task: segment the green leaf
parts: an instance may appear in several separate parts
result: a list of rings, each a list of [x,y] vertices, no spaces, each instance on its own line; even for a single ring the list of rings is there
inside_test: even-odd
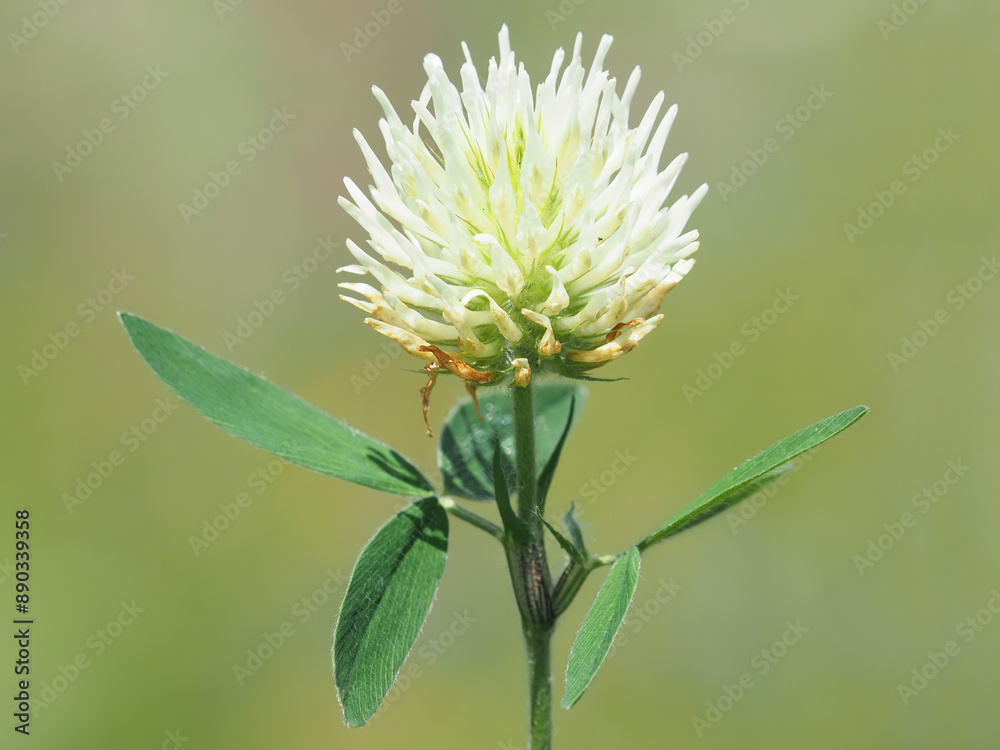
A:
[[[438,460],[444,481],[445,493],[473,500],[494,501],[492,460],[495,440],[499,438],[502,450],[503,471],[510,494],[517,493],[516,459],[514,443],[511,396],[506,388],[489,390],[479,389],[479,408],[483,421],[478,419],[471,399],[464,399],[449,414],[442,429],[438,450]],[[567,383],[554,383],[535,386],[536,466],[547,467],[566,430],[570,412],[574,413],[573,424],[579,420],[586,393],[579,386]]]
[[[694,525],[702,523],[723,512],[742,501],[751,497],[772,482],[789,473],[795,468],[795,461],[790,461],[746,484],[729,494],[698,516],[695,521],[684,528],[689,528]],[[678,529],[674,534],[684,529]]]
[[[637,587],[640,564],[640,552],[633,546],[616,560],[584,621],[571,649],[566,676],[566,688],[562,703],[565,708],[570,708],[578,701],[593,679],[608,654],[616,636],[624,621]]]
[[[573,425],[575,405],[575,394],[570,401],[570,409],[566,420],[564,429],[548,461],[544,466],[538,477],[536,503],[539,509],[544,513],[545,502],[566,440]]]
[[[350,726],[361,726],[373,716],[391,686],[425,621],[445,565],[449,530],[447,514],[434,497],[412,503],[381,527],[358,557],[340,612],[334,639],[334,676],[346,723]]]
[[[511,504],[506,480],[503,474],[502,454],[499,441],[497,439],[494,446],[493,469],[493,477],[497,507],[501,517],[505,531],[512,535],[516,541],[521,542],[527,538],[528,532],[527,526],[516,514]]]
[[[589,556],[583,535],[583,531],[580,526],[575,516],[576,508],[575,502],[571,502],[570,506],[564,517],[564,522],[572,538],[574,545],[585,554]]]
[[[383,491],[410,496],[426,496],[435,493],[428,480],[404,457],[388,446],[331,417],[293,394],[174,333],[132,314],[121,312],[120,317],[135,347],[160,379],[198,411],[231,434],[286,460],[316,471]]]
[[[579,549],[550,523],[544,517],[540,517],[543,523],[566,553],[569,555],[572,560],[582,567],[588,567],[588,561],[586,552]]]
[[[665,538],[697,525],[755,492],[770,479],[776,478],[781,473],[776,471],[793,458],[833,437],[853,424],[868,412],[868,406],[859,406],[835,415],[790,435],[744,463],[714,484],[694,501],[638,545],[640,551]]]

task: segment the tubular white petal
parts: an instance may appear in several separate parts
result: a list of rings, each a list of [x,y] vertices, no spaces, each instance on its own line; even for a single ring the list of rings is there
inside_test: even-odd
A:
[[[482,290],[477,289],[471,291],[462,298],[461,304],[466,307],[470,301],[478,297],[483,297],[489,302],[489,314],[491,319],[496,325],[501,334],[508,340],[512,342],[518,342],[523,336],[522,332],[510,317],[493,299],[488,293]]]
[[[457,343],[464,351],[478,357],[490,356],[498,351],[496,345],[487,344],[480,339],[473,329],[478,326],[490,324],[489,312],[468,310],[462,303],[457,288],[453,287],[434,275],[429,275],[426,280],[426,286],[438,294],[443,302],[442,316],[446,322],[454,326],[458,333]]]
[[[603,71],[604,60],[613,42],[613,35],[604,34],[601,39],[588,74],[588,79]],[[578,42],[582,42],[582,38],[578,36]]]
[[[555,325],[562,332],[566,332],[573,331],[580,326],[593,319],[605,305],[605,300],[599,297],[590,296],[582,309],[574,315],[568,316],[557,317]]]
[[[692,258],[688,258],[675,264],[671,270],[671,273],[677,276],[676,281],[680,281],[693,267],[696,261]],[[692,254],[697,248],[699,243],[692,243]]]
[[[353,291],[366,297],[373,302],[379,301],[374,298],[376,297],[381,301],[382,295],[380,292],[370,285],[365,283],[348,282],[339,283],[337,287]]]
[[[530,383],[531,370],[527,358],[514,358],[511,363],[515,370],[515,384],[521,387],[525,387]]]
[[[356,275],[368,275],[368,271],[364,266],[351,264],[336,269],[336,273],[348,273]]]
[[[382,284],[383,288],[391,291],[408,304],[423,307],[437,309],[441,307],[437,299],[433,296],[410,284],[401,276],[365,253],[351,240],[347,240],[347,247],[354,257]]]
[[[521,193],[526,197],[525,206],[531,205],[536,208],[543,207],[554,175],[554,159],[546,152],[544,144],[536,129],[532,127],[528,129],[526,136],[526,143],[521,166]]]
[[[521,313],[530,320],[544,327],[545,331],[538,347],[539,353],[546,356],[552,356],[559,353],[562,349],[562,345],[556,338],[554,334],[551,321],[549,317],[538,313],[528,309],[522,309]]]
[[[630,107],[631,102],[641,77],[641,70],[639,66],[636,66],[631,73],[621,97],[621,103],[626,115]]]
[[[457,332],[456,343],[464,353],[476,357],[488,357],[497,354],[499,350],[496,344],[483,342],[473,331],[473,325],[488,322],[488,316],[486,321],[481,321],[481,317],[476,312],[450,307],[444,310],[442,314],[445,320],[456,328]],[[475,323],[478,317],[480,319],[479,323]]]
[[[582,244],[576,251],[572,264],[563,268],[568,272],[564,281],[571,281],[577,279],[591,269],[592,265],[593,255],[591,251],[592,243],[587,242]],[[596,231],[592,231],[593,236],[596,240]]]
[[[506,24],[502,24],[500,31],[498,35],[501,57],[501,62],[512,55],[509,37],[509,31]]]
[[[435,111],[444,115],[449,121],[460,125],[461,119],[461,102],[459,92],[450,81],[444,70],[441,59],[435,54],[427,54],[424,59],[424,69],[428,76],[428,83],[431,93]]]
[[[569,305],[570,299],[561,278],[555,268],[548,264],[546,270],[552,278],[552,288],[548,297],[540,310],[542,314],[551,316],[562,311]]]
[[[377,307],[372,303],[345,295],[338,295],[340,299],[353,305],[369,315],[375,314]]]
[[[670,264],[693,253],[697,250],[697,231],[692,231],[673,240],[666,239],[660,246],[651,246],[646,250],[633,256],[631,260],[639,266],[637,272],[630,279],[627,292],[630,296],[636,294],[638,289],[658,280],[668,271]]]
[[[630,273],[625,273],[619,280],[616,286],[595,295],[595,300],[605,300],[599,311],[577,328],[576,332],[582,336],[592,335],[610,330],[614,325],[622,321],[624,315],[628,308],[628,301],[626,295],[626,284]]]
[[[342,299],[349,301],[356,306],[372,315],[383,322],[406,330],[410,328],[399,316],[383,295],[367,284],[342,283],[339,287],[361,294],[366,297],[368,301],[367,305],[358,300],[341,295]],[[371,309],[367,309],[370,305]]]
[[[429,347],[430,345],[419,337],[409,332],[397,327],[372,318],[366,318],[364,322],[372,328],[397,342],[410,354],[424,360],[433,362],[437,360],[431,352],[420,351],[420,347]]]
[[[406,130],[395,109],[382,90],[377,86],[372,86],[372,92],[381,107],[390,126],[403,130]]]
[[[571,294],[600,285],[617,276],[628,253],[628,241],[637,215],[637,211],[633,211],[626,216],[626,223],[614,229],[599,249],[602,256],[599,263],[595,265],[585,273],[568,283],[567,287]]]
[[[639,124],[631,135],[632,141],[630,145],[640,153],[645,147],[647,139],[652,131],[655,120],[663,103],[665,96],[663,91],[657,93]]]
[[[664,317],[659,315],[633,327],[624,339],[617,339],[591,350],[574,351],[568,358],[572,361],[585,363],[602,364],[617,359],[637,346],[641,339],[657,327]]]
[[[496,237],[490,234],[482,233],[473,237],[474,241],[490,246],[490,258],[493,270],[496,276],[496,284],[510,297],[516,297],[524,287],[524,277],[522,271],[511,257],[500,245]]]
[[[439,341],[454,340],[459,333],[455,327],[427,317],[406,305],[393,294],[386,292],[383,296],[403,325],[393,323],[409,330],[425,339]]]
[[[659,310],[664,298],[694,265],[695,259],[688,259],[675,264],[654,287],[636,302],[631,309],[626,312],[624,317],[629,318],[647,317],[651,316]]]
[[[515,245],[522,250],[523,256],[522,266],[524,273],[531,274],[534,270],[537,262],[542,252],[548,244],[548,233],[537,211],[531,202],[527,201],[522,209],[520,221],[515,238]]]
[[[354,134],[364,156],[370,172],[375,181],[378,194],[377,201],[381,210],[391,215],[398,220],[413,215],[401,200],[391,177],[360,132],[355,128]]]
[[[385,260],[399,265],[408,266],[406,253],[396,244],[391,233],[394,228],[381,214],[376,213],[371,203],[361,194],[361,205],[353,205],[346,199],[342,197],[338,199],[339,204],[368,231],[371,236],[373,246]],[[356,190],[355,186],[351,182],[348,186],[349,191]]]
[[[494,216],[505,236],[513,237],[516,230],[515,218],[514,214],[517,206],[517,202],[510,178],[506,148],[499,157],[495,178],[489,190],[489,202]]]
[[[650,220],[653,214],[659,211],[673,187],[680,172],[687,159],[687,154],[683,153],[674,159],[662,172],[655,174],[651,170],[650,174],[654,175],[647,180],[645,176],[640,178],[635,187],[636,192],[641,190],[647,194],[643,203],[640,224]],[[654,232],[663,231],[653,228]]]
[[[653,170],[657,169],[662,153],[663,148],[676,117],[678,110],[677,104],[673,104],[664,115],[659,124],[655,132],[643,158],[648,161]]]

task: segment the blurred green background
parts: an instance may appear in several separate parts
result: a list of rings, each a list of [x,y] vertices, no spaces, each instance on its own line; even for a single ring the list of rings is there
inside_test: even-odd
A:
[[[113,311],[135,311],[259,372],[432,468],[435,445],[423,435],[417,391],[424,381],[402,357],[372,372],[383,343],[337,295],[335,268],[349,259],[342,242],[362,232],[336,204],[344,175],[368,184],[353,127],[378,142],[376,83],[403,112],[423,86],[422,55],[435,51],[455,80],[466,40],[483,74],[502,22],[535,81],[582,29],[587,65],[603,32],[616,36],[606,65],[622,82],[636,64],[643,72],[633,119],[660,88],[681,108],[666,151],[692,154],[675,195],[708,182],[712,188],[691,222],[703,235],[695,271],[665,300],[666,322],[639,350],[601,373],[630,381],[593,385],[583,422],[569,443],[552,495],[553,511],[581,502],[595,552],[619,551],[661,522],[733,466],[793,430],[861,402],[873,407],[869,417],[819,451],[775,494],[647,553],[624,641],[573,712],[555,712],[559,748],[987,748],[996,746],[1000,648],[1000,547],[997,543],[1000,281],[992,278],[1000,237],[995,206],[1000,155],[1000,5],[988,2],[570,2],[467,4],[401,0],[377,35],[356,38],[388,2],[71,3],[14,1],[1,10],[0,301],[4,308],[0,602],[12,612],[13,509],[30,507],[33,521],[33,691],[51,700],[34,715],[31,737],[14,740],[8,702],[2,745],[44,748],[523,748],[526,722],[525,676],[517,620],[502,555],[476,529],[454,522],[449,563],[432,613],[409,661],[420,673],[365,729],[349,730],[342,723],[329,662],[331,635],[346,576],[361,546],[397,503],[377,493],[281,464],[223,433],[172,397],[131,348]],[[590,580],[557,633],[554,669],[561,674],[573,636],[604,574]],[[253,500],[206,548],[190,542],[243,491]],[[285,300],[245,341],[233,343],[239,322],[276,289]],[[232,159],[240,171],[194,216],[180,211]],[[233,672],[276,633],[295,631],[248,677]],[[789,624],[809,629],[764,670],[765,655]],[[438,422],[464,390],[442,381],[431,414]],[[248,143],[278,109],[288,123],[258,150]],[[14,690],[10,636],[3,638],[3,694]],[[309,262],[320,237],[339,244],[331,260]],[[942,668],[925,667],[952,640],[959,652]],[[769,312],[781,293],[796,298],[782,313]],[[743,355],[713,368],[734,341]],[[616,473],[616,451],[635,459]]]

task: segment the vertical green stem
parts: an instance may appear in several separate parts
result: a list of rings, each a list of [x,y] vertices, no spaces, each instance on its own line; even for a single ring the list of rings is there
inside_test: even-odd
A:
[[[555,620],[552,598],[553,589],[544,547],[544,528],[539,516],[535,451],[535,417],[533,388],[529,386],[513,386],[512,395],[518,486],[518,515],[527,528],[526,538],[519,541],[508,536],[508,560],[521,614],[529,674],[530,726],[530,750],[550,750],[552,730],[551,713],[552,692],[550,642]]]
[[[524,632],[526,641],[529,672],[530,702],[530,750],[551,750],[552,723],[551,718],[552,692],[550,643],[553,627],[549,626],[525,626]]]
[[[516,386],[512,388],[512,407],[514,419],[515,445],[517,460],[518,498],[518,515],[532,530],[532,538],[540,537],[541,523],[536,511],[537,485],[537,475],[535,457],[535,431],[534,388],[530,384],[523,387]]]

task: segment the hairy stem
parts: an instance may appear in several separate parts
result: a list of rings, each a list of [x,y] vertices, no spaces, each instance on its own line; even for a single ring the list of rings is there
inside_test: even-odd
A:
[[[499,526],[488,519],[481,516],[475,512],[457,503],[454,498],[447,496],[443,496],[438,499],[440,504],[447,512],[464,521],[488,533],[499,540],[503,540],[503,529]]]
[[[532,530],[531,537],[541,539],[541,522],[536,508],[537,496],[537,476],[535,456],[535,430],[534,389],[530,384],[523,387],[516,386],[512,388],[512,408],[514,419],[515,447],[517,460],[518,500],[518,515]]]
[[[524,630],[529,673],[530,703],[530,750],[551,750],[552,723],[551,718],[552,690],[550,644],[553,626],[526,626]]]
[[[515,592],[520,610],[528,664],[530,715],[530,750],[550,750],[552,730],[551,711],[552,692],[550,642],[556,619],[552,601],[553,589],[545,551],[544,530],[540,514],[543,510],[537,488],[537,475],[535,457],[535,417],[533,388],[529,385],[512,387],[512,396],[518,487],[517,514],[528,532],[520,535],[506,534],[507,556]]]

